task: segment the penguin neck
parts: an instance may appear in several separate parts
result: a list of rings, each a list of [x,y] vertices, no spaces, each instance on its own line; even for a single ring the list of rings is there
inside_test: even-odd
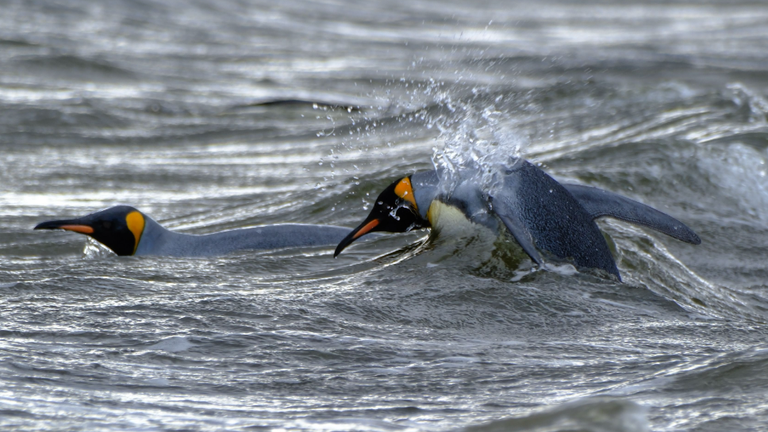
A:
[[[420,216],[425,220],[429,220],[429,211],[432,203],[439,193],[439,187],[440,178],[436,170],[418,172],[411,175],[411,181],[414,196]]]
[[[496,235],[500,233],[498,222],[490,210],[488,197],[472,176],[463,176],[450,191],[442,191],[439,186],[439,172],[433,171],[422,177],[424,187],[418,189],[414,188],[414,194],[423,217],[429,221],[433,228],[439,231],[447,231],[459,233],[465,230],[475,230],[479,228],[484,228]],[[424,201],[429,200],[423,208],[420,199]]]
[[[464,218],[495,230],[495,223],[487,220],[490,216],[488,198],[479,185],[470,171],[460,171],[454,174],[455,179],[450,190],[445,190],[445,185],[441,185],[441,178],[444,173],[443,169],[418,172],[411,175],[414,197],[421,217],[431,223],[430,216],[431,207],[434,202],[439,201],[450,206],[455,207],[464,214]],[[433,217],[437,217],[443,211],[435,210]]]
[[[189,235],[178,233],[167,229],[145,214],[145,226],[136,250],[133,256],[150,255],[156,255],[163,244],[174,243],[180,241],[184,242]]]
[[[150,218],[146,216],[146,225],[138,246],[134,255],[181,256],[206,256],[220,254],[222,245],[212,240],[221,239],[227,239],[231,250],[237,247],[230,245],[238,240],[244,241],[244,235],[239,236],[230,231],[203,235],[187,234],[171,231]],[[225,248],[224,253],[230,250]]]

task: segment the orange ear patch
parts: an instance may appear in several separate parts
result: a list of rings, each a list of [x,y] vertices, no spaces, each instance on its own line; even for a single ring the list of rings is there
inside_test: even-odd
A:
[[[129,213],[126,217],[126,222],[129,229],[133,234],[135,239],[135,243],[133,251],[135,253],[138,246],[145,226],[145,222],[144,217],[138,211],[134,211]]]
[[[413,192],[412,186],[409,177],[404,177],[396,186],[394,190],[395,194],[401,198],[406,200],[410,202],[417,210],[418,208]]]

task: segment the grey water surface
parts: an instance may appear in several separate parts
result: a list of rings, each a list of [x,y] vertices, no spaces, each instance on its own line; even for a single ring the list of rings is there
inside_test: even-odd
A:
[[[2,0],[0,12],[0,430],[220,430],[719,431],[758,430],[768,423],[768,264],[768,5],[762,2],[455,1],[449,0],[338,1]],[[470,235],[432,237],[425,230],[357,242],[334,260],[332,247],[251,252],[204,259],[118,257],[76,233],[32,231],[39,221],[76,217],[118,203],[134,205],[172,229],[195,234],[279,222],[320,223],[354,227],[366,216],[378,192],[395,179],[419,169],[489,166],[513,157],[529,158],[559,180],[609,189],[663,210],[697,230],[703,243],[696,247],[623,222],[602,221],[625,283],[558,265],[546,272],[516,268]]]

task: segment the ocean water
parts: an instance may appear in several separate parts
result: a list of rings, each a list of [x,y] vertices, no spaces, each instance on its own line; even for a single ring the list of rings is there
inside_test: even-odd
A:
[[[4,0],[0,2],[0,394],[0,428],[7,430],[116,430],[627,431],[759,431],[768,421],[768,288],[765,256],[768,249],[768,6],[761,2],[455,1],[317,2]],[[603,220],[624,283],[558,266],[549,271],[520,272],[471,237],[431,236],[425,231],[387,235],[353,245],[334,260],[332,247],[246,252],[204,259],[118,257],[77,233],[32,231],[40,221],[74,217],[119,203],[134,205],[171,229],[195,234],[284,221],[355,226],[365,217],[379,192],[399,176],[434,167],[488,166],[514,156],[527,158],[559,180],[606,188],[663,210],[695,229],[703,241],[696,247],[623,222]]]

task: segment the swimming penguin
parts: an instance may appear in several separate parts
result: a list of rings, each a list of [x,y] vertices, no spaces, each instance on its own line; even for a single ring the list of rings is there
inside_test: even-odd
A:
[[[109,208],[76,219],[49,221],[38,224],[34,229],[61,229],[85,234],[93,238],[121,256],[140,255],[170,256],[177,257],[198,257],[223,255],[234,251],[329,245],[336,244],[350,232],[349,228],[321,225],[290,224],[270,225],[238,229],[203,235],[184,234],[168,230],[145,214],[130,206],[121,205]]]
[[[368,217],[338,244],[334,256],[363,235],[376,231],[403,232],[423,228],[433,228],[455,223],[455,218],[460,217],[497,233],[501,232],[499,222],[507,229],[527,255],[540,266],[544,265],[544,257],[569,261],[578,268],[598,268],[620,279],[620,275],[607,243],[594,220],[606,216],[649,227],[687,243],[700,244],[701,240],[696,233],[679,221],[655,209],[617,194],[593,187],[560,183],[526,160],[519,159],[513,165],[500,167],[501,179],[486,191],[474,180],[471,172],[458,173],[458,179],[451,193],[446,195],[439,187],[440,176],[437,171],[418,172],[395,181],[379,195]]]

